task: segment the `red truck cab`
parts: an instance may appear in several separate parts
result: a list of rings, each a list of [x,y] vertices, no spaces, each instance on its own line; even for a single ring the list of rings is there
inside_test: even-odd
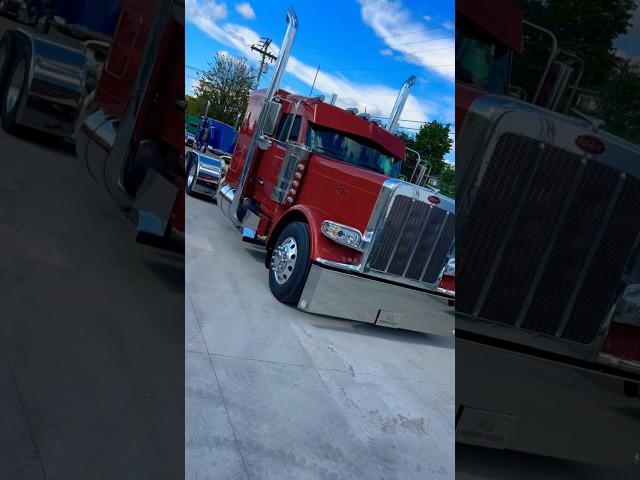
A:
[[[225,182],[218,191],[217,200],[222,211],[243,233],[243,240],[266,245],[266,265],[269,270],[269,286],[276,299],[308,312],[442,335],[451,335],[453,328],[452,292],[439,289],[445,269],[451,259],[455,230],[455,207],[453,201],[429,189],[397,179],[405,153],[404,141],[393,133],[415,77],[407,79],[398,96],[386,128],[354,109],[341,109],[318,98],[307,98],[278,89],[279,80],[283,74],[297,28],[297,18],[290,8],[287,19],[289,24],[271,82],[266,90],[256,91],[251,95]]]
[[[245,194],[253,199],[254,212],[261,218],[256,235],[272,238],[273,229],[285,216],[300,212],[319,221],[330,218],[337,223],[348,225],[363,233],[383,184],[394,170],[393,163],[404,160],[404,142],[375,123],[350,112],[324,102],[316,98],[306,98],[279,90],[276,97],[282,106],[281,117],[270,148],[257,151],[256,168],[250,173]],[[265,90],[252,94],[227,176],[226,182],[236,189],[245,161],[258,114],[264,100]],[[277,181],[286,158],[288,142],[296,142],[309,149],[310,154],[305,165],[304,182],[299,182],[286,192],[285,202],[279,201],[272,194],[279,186]],[[336,243],[321,234],[311,246],[312,258],[321,257],[331,261],[350,263],[359,261],[361,252]],[[293,201],[287,202],[286,197],[291,197]]]

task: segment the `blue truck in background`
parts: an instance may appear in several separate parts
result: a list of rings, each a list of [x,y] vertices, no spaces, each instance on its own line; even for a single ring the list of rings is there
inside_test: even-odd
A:
[[[74,36],[84,39],[108,40],[114,33],[121,13],[123,0],[104,0],[93,2],[88,2],[80,0],[6,0],[0,2],[0,15],[12,17],[19,21],[32,25],[41,33],[48,33],[51,25],[55,25],[59,30]]]
[[[110,37],[115,31],[122,7],[122,0],[104,0],[92,2],[88,2],[80,0],[54,0],[52,7],[52,16],[62,18],[66,25],[82,27],[86,30]]]
[[[237,133],[235,129],[229,125],[209,117],[200,120],[200,127],[196,139],[198,149],[204,151],[209,150],[214,152],[219,151],[230,154],[233,152],[237,138]]]

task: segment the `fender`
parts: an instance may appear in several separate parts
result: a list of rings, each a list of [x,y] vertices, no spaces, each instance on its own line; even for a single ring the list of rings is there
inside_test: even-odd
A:
[[[309,225],[311,246],[310,251],[310,256],[312,260],[320,258],[337,262],[344,263],[355,264],[359,262],[362,254],[360,252],[336,243],[332,241],[321,233],[320,227],[323,221],[331,219],[327,212],[321,209],[304,205],[295,205],[280,216],[275,219],[267,240],[266,249],[270,252],[284,226],[292,221],[303,221]],[[268,269],[267,259],[265,263]],[[265,257],[269,259],[269,254]]]

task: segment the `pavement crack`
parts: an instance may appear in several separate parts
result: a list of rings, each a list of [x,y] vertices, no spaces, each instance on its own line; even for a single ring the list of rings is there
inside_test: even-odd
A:
[[[236,430],[230,417],[230,415],[227,401],[224,395],[223,390],[213,363],[212,355],[209,351],[201,326],[200,319],[194,302],[189,291],[187,292],[199,329],[202,336],[208,359],[223,403],[228,421],[234,437],[234,442],[242,463],[243,469],[245,473],[247,480],[251,478],[246,461],[243,454],[237,434]]]
[[[4,343],[0,337],[0,350],[1,350],[11,378],[11,381],[14,387],[19,405],[25,421],[34,450],[37,456],[41,471],[43,476],[43,480],[47,480],[48,478],[44,464],[38,447],[33,429],[28,417],[15,375],[10,363],[8,355],[4,346]]]

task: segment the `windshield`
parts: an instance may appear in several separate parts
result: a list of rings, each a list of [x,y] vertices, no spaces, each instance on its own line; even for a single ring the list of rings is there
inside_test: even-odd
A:
[[[400,161],[389,154],[383,152],[375,147],[367,145],[355,137],[347,136],[346,134],[308,123],[306,144],[314,151],[324,153],[333,158],[347,163],[371,170],[375,171],[394,178],[398,178]]]
[[[504,95],[508,94],[510,60],[511,54],[507,47],[501,44],[484,33],[456,29],[456,79],[490,93]]]

